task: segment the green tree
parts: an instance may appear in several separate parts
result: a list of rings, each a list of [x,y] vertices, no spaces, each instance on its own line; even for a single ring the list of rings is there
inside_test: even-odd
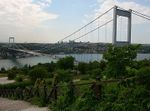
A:
[[[88,64],[83,62],[80,62],[78,65],[78,70],[79,70],[81,74],[86,74],[86,73],[88,69]]]
[[[11,80],[15,79],[16,75],[16,71],[14,70],[9,70],[8,72],[8,76],[7,74],[9,80]]]
[[[3,66],[1,69],[2,74],[3,73],[7,72],[6,71],[6,70]]]
[[[72,75],[70,70],[66,70],[60,69],[58,70],[56,70],[55,74],[56,72],[55,77],[56,75],[59,82],[61,81],[64,82],[70,82],[68,81],[72,80]]]
[[[38,79],[42,79],[46,77],[47,77],[47,70],[44,69],[46,68],[40,67],[36,67],[34,68],[29,72],[29,76],[31,80],[33,83]]]
[[[63,58],[59,59],[57,63],[58,67],[58,68],[63,69],[73,69],[74,65],[74,61],[75,59],[71,56],[70,56]]]
[[[114,45],[110,45],[108,48],[108,50],[104,53],[103,58],[106,60],[107,64],[106,73],[108,77],[112,77],[117,78],[123,76],[125,76],[126,72],[126,66],[130,66],[135,58],[136,58],[137,54],[137,53],[139,46],[131,45],[120,47]]]
[[[150,77],[150,67],[144,67],[140,69],[139,70],[137,76],[137,80],[140,84],[145,85],[149,90],[150,88],[150,79],[149,81]]]

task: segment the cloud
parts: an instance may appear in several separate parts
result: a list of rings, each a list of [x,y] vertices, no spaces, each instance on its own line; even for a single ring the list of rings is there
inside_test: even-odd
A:
[[[57,18],[58,16],[58,15],[50,13],[45,12],[43,8],[44,8],[44,6],[50,5],[51,1],[52,0],[40,0],[40,3],[44,3],[42,4],[44,5],[33,2],[33,0],[0,0],[0,24],[5,25],[9,25],[14,26],[12,25],[19,27],[29,27],[41,25],[44,22],[48,20],[52,20]]]
[[[38,4],[43,7],[45,7],[49,6],[52,2],[52,0],[39,0]]]
[[[132,0],[128,1],[111,0],[97,0],[97,1],[99,4],[99,8],[95,10],[95,17],[96,17],[102,13],[106,11],[112,7],[116,5],[127,10],[131,9],[137,11],[138,11],[144,14],[149,15],[150,13],[150,7],[145,6],[137,3]],[[143,23],[143,19],[137,18],[139,19],[133,18],[137,20],[134,21],[134,24]]]

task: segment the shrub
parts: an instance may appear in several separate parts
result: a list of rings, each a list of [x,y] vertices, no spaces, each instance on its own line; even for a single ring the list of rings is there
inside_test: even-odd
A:
[[[150,89],[149,83],[150,85],[150,79],[149,81],[150,77],[150,67],[147,67],[139,69],[137,76],[138,82],[141,84],[148,86]]]
[[[90,78],[90,76],[88,75],[84,75],[80,76],[80,79],[83,80],[89,80]]]
[[[74,61],[75,59],[71,56],[70,56],[63,58],[59,59],[57,63],[58,67],[58,68],[63,69],[73,69],[74,65]]]
[[[98,69],[94,69],[90,71],[89,72],[90,76],[95,79],[97,76],[100,77],[102,77],[101,72],[102,72],[101,69],[96,68]]]
[[[63,82],[70,82],[68,81],[72,80],[72,75],[70,70],[64,70],[60,69],[62,70],[58,70],[54,73],[56,73],[55,76],[57,76],[59,83],[60,81]]]
[[[26,88],[24,87],[32,85],[32,83],[28,81],[23,81],[25,82],[18,82],[12,83],[1,85],[0,84],[0,89],[15,89],[19,87],[20,88]]]
[[[7,72],[6,71],[6,70],[3,66],[1,69],[2,74],[3,73]]]
[[[42,67],[37,67],[33,68],[29,73],[29,76],[31,80],[33,83],[38,79],[42,79],[47,77],[47,70],[46,70]]]
[[[44,102],[40,97],[34,97],[29,100],[31,103],[31,104],[36,105],[40,106],[38,107],[43,107],[47,104],[45,103]]]
[[[86,72],[88,68],[87,69],[88,64],[83,62],[80,62],[78,65],[78,70],[79,70],[81,74],[86,74]]]
[[[11,80],[15,79],[16,75],[16,71],[12,70],[9,70],[8,72],[8,76],[7,74],[9,80]]]
[[[16,82],[22,82],[23,81],[23,77],[21,76],[19,76],[15,78]]]

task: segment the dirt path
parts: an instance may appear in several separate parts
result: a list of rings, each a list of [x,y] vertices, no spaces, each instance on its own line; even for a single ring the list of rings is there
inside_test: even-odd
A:
[[[34,106],[26,102],[18,100],[11,100],[3,98],[0,98],[0,111],[49,111],[48,108],[44,107],[45,108],[40,108],[36,106]]]

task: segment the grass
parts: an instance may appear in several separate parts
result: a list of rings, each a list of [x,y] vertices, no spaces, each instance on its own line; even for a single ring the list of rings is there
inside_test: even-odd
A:
[[[7,74],[5,73],[0,73],[0,77],[7,77]]]

